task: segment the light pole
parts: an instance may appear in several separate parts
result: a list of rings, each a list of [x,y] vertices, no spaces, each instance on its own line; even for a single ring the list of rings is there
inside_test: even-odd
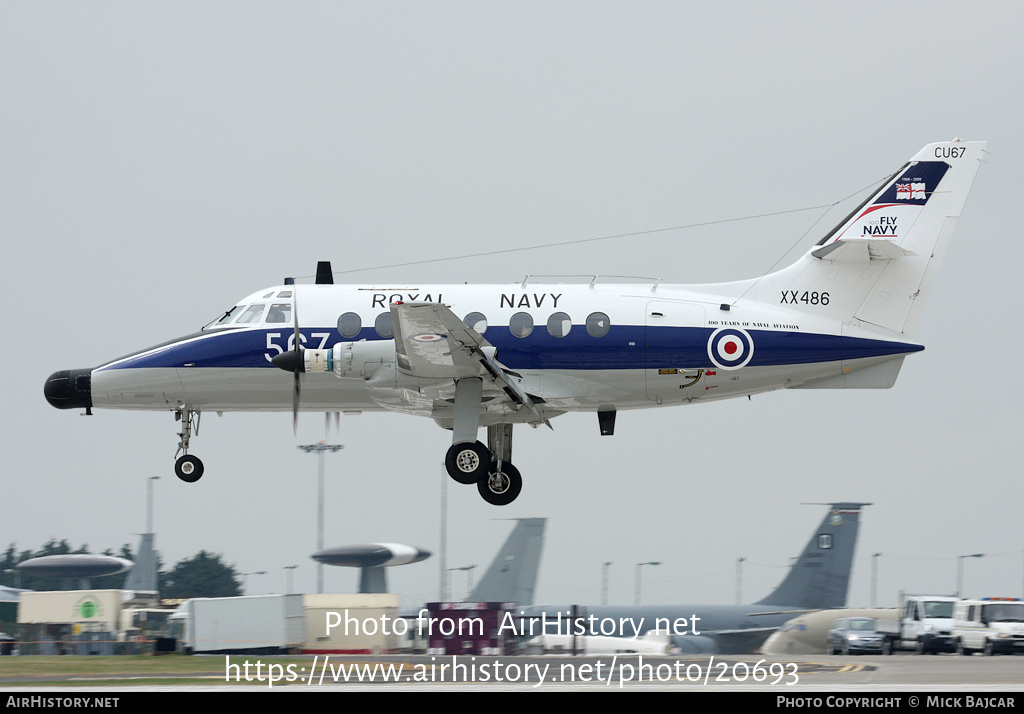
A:
[[[323,518],[324,483],[324,451],[335,452],[344,449],[343,445],[330,445],[321,441],[315,444],[301,445],[297,448],[308,453],[317,453],[318,457],[318,503],[317,514],[318,522],[317,551],[323,550],[323,531],[324,527]],[[317,593],[323,593],[323,563],[317,562]]]
[[[979,553],[975,554],[964,555],[958,556],[957,565],[957,597],[962,597],[963,575],[963,560],[966,558],[979,558],[984,557],[984,554]]]
[[[148,478],[147,485],[147,520],[146,533],[153,534],[153,481],[161,479],[159,476],[153,476]]]
[[[249,575],[261,575],[266,574],[266,571],[255,571],[247,573],[242,573],[243,579],[243,592],[248,594],[247,579]]]
[[[467,580],[469,589],[467,592],[467,599],[472,589],[472,570],[478,566],[474,565],[457,567],[447,569],[447,573],[458,571],[468,571]],[[449,585],[446,589],[450,594],[451,590]]]
[[[649,562],[638,563],[636,564],[635,573],[635,605],[640,605],[641,599],[641,570],[642,566],[647,565],[657,566],[662,563],[659,561],[647,561]]]
[[[607,600],[608,578],[609,566],[613,563],[610,561],[602,562],[602,605],[607,605]]]
[[[872,569],[871,592],[871,607],[873,608],[877,607],[877,560],[882,554],[880,551],[872,554]]]
[[[282,566],[287,572],[287,587],[286,594],[292,594],[293,576],[293,572],[299,566],[295,565],[288,566]]]
[[[742,604],[742,565],[746,558],[740,556],[737,560],[736,569],[736,604],[738,605]]]

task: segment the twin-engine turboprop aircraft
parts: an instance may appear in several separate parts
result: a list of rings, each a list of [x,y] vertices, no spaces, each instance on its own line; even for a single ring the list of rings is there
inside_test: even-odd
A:
[[[255,292],[198,332],[93,368],[55,372],[45,383],[45,396],[54,407],[170,410],[182,424],[175,471],[183,481],[195,481],[204,473],[201,461],[189,452],[190,437],[203,411],[341,411],[388,410],[429,417],[454,434],[445,459],[448,473],[459,483],[476,484],[482,497],[496,506],[511,503],[521,491],[522,478],[511,462],[514,424],[549,425],[551,418],[570,411],[596,412],[602,435],[612,435],[617,411],[722,399],[782,388],[887,388],[893,385],[905,356],[924,348],[910,339],[985,150],[985,143],[954,141],[928,145],[792,266],[753,280],[709,285],[607,284],[595,279],[581,284],[538,284],[529,278],[515,285],[334,285],[329,263],[320,263],[315,285],[295,285],[293,280]],[[486,427],[487,443],[476,440],[480,427]]]

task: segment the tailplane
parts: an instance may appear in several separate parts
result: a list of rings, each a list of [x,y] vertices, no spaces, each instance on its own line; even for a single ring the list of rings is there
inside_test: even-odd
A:
[[[878,328],[908,336],[912,335],[985,151],[986,142],[953,141],[927,145],[795,264],[757,280],[747,293],[748,297],[869,329]]]
[[[772,594],[754,604],[807,609],[824,609],[844,607],[846,602],[861,509],[869,503],[840,502],[830,504],[830,510],[785,578]]]

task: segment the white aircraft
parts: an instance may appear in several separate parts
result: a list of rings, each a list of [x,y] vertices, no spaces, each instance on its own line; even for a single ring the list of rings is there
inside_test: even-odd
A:
[[[753,280],[699,286],[624,283],[538,284],[530,278],[513,285],[334,285],[329,263],[320,263],[315,285],[295,285],[293,280],[253,293],[198,332],[90,369],[58,371],[47,380],[44,396],[57,408],[170,410],[182,424],[175,471],[189,483],[202,477],[203,463],[188,450],[203,411],[313,411],[353,413],[386,410],[429,417],[454,434],[445,459],[448,473],[459,483],[476,484],[483,499],[498,506],[513,502],[521,490],[522,478],[511,462],[514,424],[549,425],[551,418],[569,411],[597,412],[601,435],[612,435],[617,411],[745,396],[781,388],[887,388],[893,385],[905,356],[924,348],[910,340],[987,144],[957,140],[927,145],[793,265]],[[487,444],[477,440],[480,427],[487,427]]]

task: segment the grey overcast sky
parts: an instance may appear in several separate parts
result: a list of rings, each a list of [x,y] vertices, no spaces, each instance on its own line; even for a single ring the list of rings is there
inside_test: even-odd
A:
[[[565,415],[549,430],[516,429],[516,463],[526,479],[521,498],[504,510],[485,505],[472,488],[449,487],[448,566],[486,565],[512,525],[499,518],[545,516],[549,521],[538,592],[541,603],[599,603],[602,561],[612,561],[610,602],[632,603],[634,562],[663,561],[645,572],[644,603],[733,602],[735,559],[745,556],[743,599],[759,599],[774,587],[825,511],[802,502],[867,501],[849,603],[869,604],[871,552],[879,552],[879,600],[893,606],[900,591],[952,593],[959,554],[985,553],[964,565],[967,595],[1021,595],[1024,582],[1019,376],[1013,372],[1023,344],[1012,317],[1021,281],[1023,10],[1014,2],[258,2],[0,2],[0,224],[8,284],[4,325],[0,545],[34,550],[53,536],[98,551],[132,543],[145,526],[146,478],[156,475],[156,539],[167,566],[206,548],[248,572],[250,593],[282,592],[292,563],[297,589],[314,590],[316,461],[295,446],[323,439],[323,417],[304,414],[295,439],[289,413],[205,415],[192,449],[207,464],[203,481],[188,486],[172,476],[177,426],[169,413],[59,412],[43,401],[42,382],[54,370],[84,367],[193,331],[257,289],[314,272],[316,260],[329,259],[338,271],[707,222],[834,203],[882,179],[929,142],[962,137],[991,143],[916,337],[928,349],[908,358],[893,390],[776,392],[755,399],[620,414],[614,438],[600,437],[594,415]],[[518,282],[526,274],[603,273],[660,277],[668,282],[708,282],[759,276],[782,256],[793,261],[852,205],[837,208],[573,246],[354,273],[339,279],[368,283]],[[431,421],[397,414],[365,414],[341,419],[342,453],[328,457],[327,545],[389,540],[438,551],[442,459],[450,437]],[[438,559],[390,571],[391,586],[409,607],[438,597]],[[348,592],[358,584],[353,571],[328,568],[327,589]]]

